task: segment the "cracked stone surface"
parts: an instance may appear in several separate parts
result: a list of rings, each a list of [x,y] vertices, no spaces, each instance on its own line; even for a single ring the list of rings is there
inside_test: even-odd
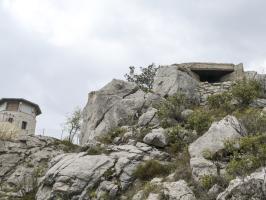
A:
[[[98,193],[96,198],[100,200],[101,196],[107,194],[114,197],[120,192],[126,190],[135,179],[133,173],[138,165],[145,160],[154,159],[163,160],[165,161],[169,159],[169,155],[149,146],[143,143],[138,143],[135,145],[112,145],[105,147],[109,150],[109,154],[89,155],[85,152],[59,155],[51,161],[51,166],[45,175],[45,176],[41,182],[36,197],[37,200],[68,199],[74,200],[78,199],[80,200],[93,199],[92,194]]]
[[[198,88],[199,82],[192,75],[191,71],[182,67],[181,65],[171,65],[169,66],[160,66],[154,78],[153,91],[154,92],[161,95],[163,97],[167,96],[171,96],[179,92],[181,92],[186,95],[189,99],[199,101],[199,95],[197,91],[197,86]]]
[[[266,175],[266,169],[264,168],[259,171],[254,173],[253,173],[249,176],[242,178],[237,178],[231,181],[227,189],[223,192],[218,195],[217,200],[246,200],[261,200],[266,199],[266,195],[265,191],[266,185],[265,179]]]
[[[135,117],[137,119],[142,113],[146,111],[151,103],[158,100],[159,96],[151,93],[146,93],[141,90],[139,90],[136,84],[114,79],[108,84],[104,87],[98,91],[92,92],[89,95],[88,102],[83,112],[83,117],[84,121],[82,129],[80,138],[81,144],[84,144],[90,140],[91,140],[108,133],[109,131],[118,126],[129,125]]]
[[[14,140],[10,141],[6,141],[0,140],[0,199],[14,199],[18,198],[26,193],[31,191],[40,177],[46,172],[48,166],[48,162],[54,157],[65,152],[61,149],[63,149],[61,144],[59,144],[57,139],[46,137],[38,136],[20,135]]]
[[[206,133],[204,134],[195,141],[189,145],[189,152],[191,157],[190,164],[192,169],[192,173],[195,180],[197,180],[201,177],[205,175],[216,175],[217,173],[216,166],[210,161],[204,158],[204,153],[208,152],[212,155],[220,150],[224,149],[224,141],[231,141],[240,138],[246,134],[246,130],[237,119],[233,116],[228,115],[224,118],[218,122],[214,122]]]

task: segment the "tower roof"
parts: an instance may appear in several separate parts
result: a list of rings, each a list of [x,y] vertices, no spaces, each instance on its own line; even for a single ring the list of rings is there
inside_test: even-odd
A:
[[[39,105],[25,99],[21,98],[1,98],[0,100],[0,104],[2,104],[6,102],[23,102],[32,106],[35,107],[36,111],[36,115],[40,115],[42,113],[40,108]]]

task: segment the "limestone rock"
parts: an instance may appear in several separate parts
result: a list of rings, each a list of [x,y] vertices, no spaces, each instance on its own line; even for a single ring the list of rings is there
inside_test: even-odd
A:
[[[239,200],[237,199],[246,200],[251,200],[249,199],[256,200],[261,200],[266,199],[266,195],[265,190],[266,187],[265,178],[266,175],[265,172],[266,169],[264,167],[261,171],[253,173],[249,176],[245,177],[244,179],[240,178],[237,178],[231,181],[227,189],[223,192],[218,195],[217,200]]]
[[[249,105],[256,108],[262,108],[266,107],[266,99],[256,99]]]
[[[199,97],[197,91],[197,89],[199,82],[187,72],[181,69],[176,65],[173,65],[169,66],[161,66],[158,70],[154,79],[153,90],[156,93],[161,95],[162,97],[169,96],[173,95],[179,92],[184,94],[191,100],[195,100],[199,101]]]
[[[144,192],[145,191],[141,190],[139,191],[133,196],[132,200],[142,200],[144,197]]]
[[[61,155],[52,160],[50,164],[50,168],[41,182],[36,197],[37,200],[50,200],[54,199],[58,196],[61,196],[71,200],[87,200],[91,196],[97,194],[97,198],[104,198],[106,195],[115,199],[117,194],[126,190],[135,179],[133,174],[138,165],[147,160],[151,159],[166,160],[168,156],[166,153],[162,152],[143,143],[138,143],[135,145],[110,145],[105,147],[108,149],[108,155],[103,154],[97,155],[89,155],[85,152],[66,154]]]
[[[163,183],[164,193],[165,196],[168,197],[169,200],[196,200],[196,199],[192,191],[188,186],[186,182],[183,180],[179,180],[181,181],[173,182],[165,182]]]
[[[160,97],[149,93],[145,93],[141,90],[139,90],[136,84],[119,80],[114,79],[108,84],[104,87],[98,91],[89,93],[88,102],[83,112],[83,123],[80,140],[81,144],[84,144],[90,140],[94,139],[100,136],[107,134],[112,129],[116,127],[130,124],[132,120],[138,118],[140,114],[146,111],[146,110],[153,101],[158,101],[156,100]]]
[[[153,129],[152,132],[148,133],[144,138],[143,141],[148,144],[151,145],[153,145],[157,147],[166,147],[164,146],[168,145],[168,139],[166,135],[166,131],[162,128],[157,128],[159,129]]]
[[[160,195],[155,193],[150,193],[147,199],[145,200],[160,200]]]
[[[223,191],[223,188],[217,184],[214,185],[209,189],[208,194],[209,196],[214,198],[217,197],[218,194],[222,191]]]
[[[214,122],[206,133],[197,139],[196,141],[189,145],[189,151],[191,158],[190,163],[192,170],[193,177],[197,180],[204,175],[215,175],[216,173],[214,164],[204,158],[204,154],[207,152],[212,155],[220,150],[224,149],[224,142],[228,140],[234,140],[246,135],[246,130],[235,117],[229,115],[225,117],[225,118],[218,122]]]
[[[138,126],[146,126],[150,124],[150,125],[154,125],[157,123],[155,122],[154,124],[154,119],[156,116],[157,109],[153,108],[150,108],[147,112],[142,114],[139,119],[138,122]]]
[[[26,135],[18,135],[15,140],[7,141],[0,140],[0,186],[0,197],[8,199],[15,199],[25,195],[25,193],[30,192],[36,188],[38,180],[43,176],[47,169],[48,164],[51,159],[60,154],[64,153],[63,149],[64,145],[60,144],[59,140],[53,138],[40,136]]]

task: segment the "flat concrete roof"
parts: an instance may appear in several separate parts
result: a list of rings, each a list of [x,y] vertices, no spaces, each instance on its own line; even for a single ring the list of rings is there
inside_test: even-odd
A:
[[[225,63],[182,63],[185,65],[193,71],[224,71],[233,72],[235,68],[235,65],[230,63],[229,64]]]

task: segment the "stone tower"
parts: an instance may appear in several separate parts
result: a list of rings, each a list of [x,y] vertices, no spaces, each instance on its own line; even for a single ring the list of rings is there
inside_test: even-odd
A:
[[[11,123],[17,127],[22,133],[29,134],[33,134],[35,133],[36,123],[36,116],[40,115],[41,113],[40,107],[36,104],[24,99],[18,98],[4,98],[0,99],[0,122],[7,122]]]

